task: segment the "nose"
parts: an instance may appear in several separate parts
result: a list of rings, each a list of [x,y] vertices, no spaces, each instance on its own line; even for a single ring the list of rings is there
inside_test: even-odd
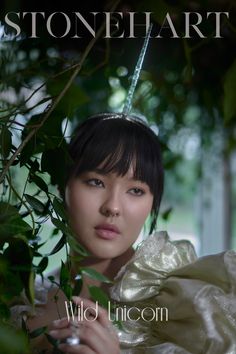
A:
[[[103,215],[107,217],[117,217],[120,215],[121,209],[120,203],[118,195],[113,194],[115,193],[110,194],[109,192],[109,194],[101,206],[100,211],[102,214]]]

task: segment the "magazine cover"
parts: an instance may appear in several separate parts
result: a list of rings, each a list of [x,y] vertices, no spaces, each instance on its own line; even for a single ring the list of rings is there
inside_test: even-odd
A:
[[[44,1],[4,0],[0,10],[0,311],[0,354],[60,353],[91,354],[231,354],[236,353],[236,197],[236,6],[233,0],[182,1],[160,0]]]

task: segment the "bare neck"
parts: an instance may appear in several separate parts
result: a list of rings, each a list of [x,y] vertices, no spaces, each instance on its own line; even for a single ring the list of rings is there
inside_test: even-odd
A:
[[[93,269],[102,274],[112,281],[113,281],[115,277],[123,265],[124,265],[130,260],[134,253],[133,247],[132,247],[123,254],[115,258],[111,259],[100,259],[93,257],[88,257],[80,262],[80,266],[89,268]],[[80,296],[85,297],[89,297],[88,286],[93,285],[100,287],[108,293],[109,286],[96,280],[90,278],[84,275],[83,280],[83,287]],[[79,265],[74,265],[72,269],[74,274],[76,274],[76,269]]]

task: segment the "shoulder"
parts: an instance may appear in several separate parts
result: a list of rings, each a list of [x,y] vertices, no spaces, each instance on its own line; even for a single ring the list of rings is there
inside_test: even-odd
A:
[[[190,242],[186,240],[176,241],[171,241],[167,233],[165,232],[157,232],[147,237],[138,247],[133,257],[127,264],[123,266],[115,279],[115,283],[111,290],[111,297],[118,301],[133,301],[143,299],[157,294],[168,274],[175,270],[185,266],[190,263],[195,261],[197,258],[194,248]]]
[[[229,251],[197,258],[192,245],[187,241],[172,242],[166,233],[158,233],[151,236],[141,244],[133,257],[118,275],[110,296],[115,300],[124,303],[128,308],[134,306],[141,311],[145,308],[158,310],[157,315],[161,313],[162,309],[166,311],[167,315],[166,321],[152,320],[148,322],[140,320],[137,326],[132,330],[133,324],[128,321],[123,324],[125,333],[121,335],[121,341],[127,342],[127,335],[131,342],[135,340],[138,329],[142,328],[145,335],[141,344],[145,347],[147,352],[161,352],[165,348],[166,352],[191,353],[227,354],[232,352],[236,354],[236,252]]]
[[[165,264],[170,272],[171,267],[175,268],[192,262],[196,260],[197,258],[194,248],[190,241],[186,240],[182,240],[172,241],[169,236],[167,232],[163,231],[159,231],[161,232],[156,232],[146,238],[138,247],[135,254],[135,258],[141,257],[150,258],[156,258],[161,259],[165,254],[165,257],[169,258],[174,256],[175,260],[172,264]]]
[[[201,283],[206,283],[209,285],[215,285],[225,289],[225,290],[233,287],[236,288],[236,252],[232,250],[228,250],[223,252],[200,257],[194,262],[189,264],[184,267],[174,270],[170,275],[180,278],[186,278],[198,281],[201,280]]]

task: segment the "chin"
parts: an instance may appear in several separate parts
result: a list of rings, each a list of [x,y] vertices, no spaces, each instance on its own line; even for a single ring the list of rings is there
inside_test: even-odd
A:
[[[103,260],[108,259],[106,260],[115,258],[120,255],[119,253],[115,252],[107,251],[107,252],[103,250],[102,249],[100,253],[97,249],[95,252],[91,252],[91,254],[95,257],[99,259],[105,259]]]
[[[95,257],[101,259],[113,259],[119,256],[125,252],[126,251],[122,249],[122,250],[117,247],[117,245],[113,245],[109,244],[109,245],[104,244],[102,245],[97,245],[94,247],[88,247],[88,251]]]
[[[95,239],[85,240],[88,242],[83,242],[79,241],[87,250],[92,256],[96,258],[105,260],[106,259],[113,259],[125,253],[130,247],[130,245],[125,245],[117,240],[105,240],[94,238]]]

